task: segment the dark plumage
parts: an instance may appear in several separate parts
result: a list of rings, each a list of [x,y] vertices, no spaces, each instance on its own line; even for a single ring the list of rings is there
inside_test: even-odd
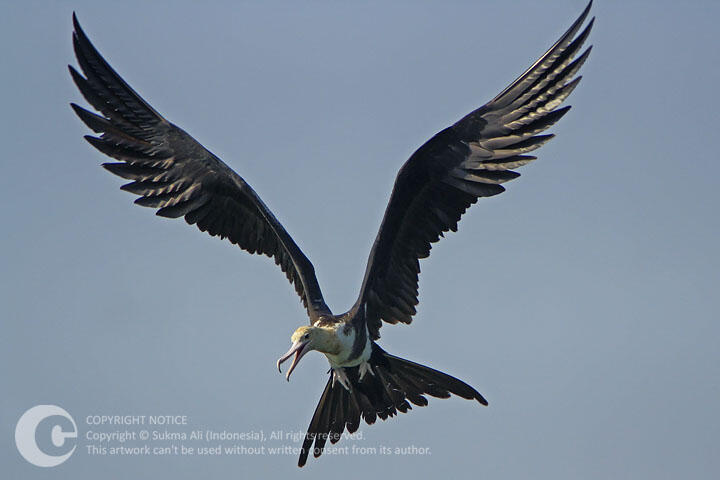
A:
[[[140,97],[110,66],[93,46],[73,15],[74,28],[73,43],[76,56],[85,77],[69,66],[72,78],[87,101],[105,116],[99,116],[71,103],[72,108],[84,123],[101,137],[85,136],[88,142],[103,153],[121,162],[102,164],[109,171],[133,182],[122,185],[122,189],[140,196],[134,203],[143,206],[157,208],[157,215],[171,218],[184,217],[187,222],[212,235],[226,238],[246,251],[271,256],[289,279],[307,309],[312,320],[329,311],[324,302],[312,265],[283,227],[250,186],[228,166],[181,129],[166,120]]]
[[[405,413],[412,408],[411,404],[418,406],[426,406],[428,401],[424,394],[439,398],[448,398],[453,394],[469,400],[475,399],[483,405],[488,405],[484,397],[471,386],[451,376],[430,368],[389,354],[373,342],[369,362],[373,369],[374,375],[367,374],[361,381],[358,367],[344,367],[352,386],[350,390],[334,383],[334,376],[330,376],[314,413],[301,449],[298,465],[303,467],[311,450],[316,458],[321,455],[327,440],[333,444],[339,441],[346,428],[350,434],[358,430],[361,417],[368,424],[373,424],[377,418],[384,420],[395,415],[399,412]]]
[[[332,371],[304,440],[299,463],[302,467],[314,443],[314,454],[319,457],[328,438],[335,443],[344,430],[355,432],[363,418],[367,424],[428,403],[425,394],[444,399],[452,394],[487,405],[485,399],[472,387],[454,377],[386,353],[377,344],[382,322],[410,324],[418,301],[419,259],[428,257],[432,245],[448,231],[455,231],[463,213],[481,197],[494,196],[504,191],[502,184],[520,176],[513,170],[537,159],[529,154],[554,136],[541,134],[567,113],[570,107],[559,107],[581,80],[577,73],[592,49],[580,51],[591,30],[594,18],[580,31],[591,7],[592,1],[569,29],[544,55],[494,99],[442,131],[421,146],[400,169],[382,223],[373,246],[358,299],[348,312],[334,316],[325,303],[312,264],[261,199],[245,180],[183,130],[166,120],[120,78],[93,46],[74,17],[73,45],[82,74],[70,67],[71,76],[84,97],[101,115],[71,104],[76,114],[97,136],[85,136],[91,145],[119,162],[102,164],[109,172],[131,181],[120,188],[137,195],[136,204],[157,209],[156,215],[173,218],[181,217],[201,230],[228,240],[249,252],[270,256],[290,280],[308,312],[311,326],[296,330],[290,351],[278,361],[278,365],[295,355],[289,374],[304,354],[314,349],[327,354]]]
[[[401,168],[372,251],[356,308],[367,305],[367,324],[374,339],[378,339],[381,320],[391,323],[411,323],[418,300],[419,259],[427,257],[433,244],[448,230],[456,231],[458,222],[469,206],[481,198],[496,195],[506,190],[501,184],[521,176],[513,170],[538,158],[526,154],[540,147],[555,135],[539,135],[567,113],[571,106],[557,108],[577,85],[582,77],[574,77],[589,55],[591,46],[573,61],[590,32],[594,19],[575,37],[590,9],[592,1],[566,33],[532,66],[494,99],[436,135],[417,150]]]

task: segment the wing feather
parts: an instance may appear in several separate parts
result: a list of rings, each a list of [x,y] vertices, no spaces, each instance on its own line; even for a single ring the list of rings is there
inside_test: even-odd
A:
[[[433,244],[448,231],[456,231],[460,218],[478,198],[496,195],[504,191],[503,184],[518,177],[519,173],[512,170],[533,161],[536,157],[527,154],[541,147],[555,135],[540,134],[566,114],[571,107],[559,107],[576,87],[582,77],[575,76],[588,57],[592,47],[580,52],[595,22],[592,18],[580,32],[591,7],[591,1],[580,16],[552,47],[529,68],[490,102],[467,115],[452,126],[440,132],[418,149],[402,167],[397,176],[391,197],[370,255],[360,294],[354,308],[355,313],[364,310],[365,314],[354,317],[365,321],[372,338],[377,339],[383,321],[393,324],[411,322],[418,300],[419,259],[427,257]]]
[[[312,321],[330,312],[326,306],[311,263],[269,209],[245,180],[181,129],[167,121],[135,92],[104,59],[92,44],[74,16],[73,46],[82,74],[70,66],[70,74],[83,96],[101,115],[93,113],[75,104],[70,104],[77,115],[97,136],[85,136],[86,140],[101,152],[120,162],[102,164],[109,172],[131,181],[120,188],[138,196],[135,204],[157,209],[156,215],[172,218],[184,217],[187,222],[212,235],[227,239],[247,251],[273,257],[299,295]]]

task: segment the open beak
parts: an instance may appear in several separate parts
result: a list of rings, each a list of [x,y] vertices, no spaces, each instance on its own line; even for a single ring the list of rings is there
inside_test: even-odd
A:
[[[291,347],[283,356],[278,359],[277,366],[280,373],[281,371],[281,364],[290,358],[294,353],[294,357],[289,369],[286,374],[286,378],[289,382],[289,378],[299,361],[310,349],[305,348],[309,342],[307,341],[296,341]]]

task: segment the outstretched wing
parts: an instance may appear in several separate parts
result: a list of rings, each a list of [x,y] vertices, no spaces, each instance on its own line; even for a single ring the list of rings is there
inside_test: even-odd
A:
[[[73,47],[84,77],[70,65],[71,76],[85,98],[102,116],[90,112],[72,103],[75,112],[87,126],[100,136],[85,136],[86,140],[103,153],[120,161],[116,163],[106,163],[102,166],[114,174],[133,181],[120,188],[138,195],[135,204],[158,209],[156,215],[173,218],[184,216],[187,222],[212,235],[226,238],[246,251],[271,256],[294,286],[312,320],[328,312],[311,263],[256,193],[241,177],[184,131],[166,120],[139,96],[108,64],[90,42],[73,14]]]
[[[537,158],[526,154],[546,143],[554,135],[539,135],[563,116],[571,107],[558,108],[581,80],[576,74],[589,55],[591,46],[575,59],[591,30],[594,19],[576,36],[587,16],[591,6],[592,1],[563,36],[533,65],[494,99],[436,135],[416,151],[399,171],[384,217],[370,255],[361,291],[354,308],[365,313],[355,318],[364,318],[373,339],[377,339],[383,320],[391,324],[411,322],[418,300],[419,259],[429,256],[431,245],[449,230],[455,231],[462,214],[481,197],[493,196],[504,191],[502,184],[519,176],[513,169],[524,165]]]

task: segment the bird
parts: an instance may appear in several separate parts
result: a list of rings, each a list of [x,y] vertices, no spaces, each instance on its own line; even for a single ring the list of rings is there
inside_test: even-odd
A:
[[[427,396],[438,398],[459,397],[487,405],[486,399],[472,386],[448,374],[386,352],[378,343],[382,324],[410,324],[417,309],[420,260],[429,256],[432,245],[450,231],[455,232],[462,215],[480,198],[493,196],[505,191],[503,184],[520,176],[515,170],[538,158],[527,154],[542,146],[555,135],[542,133],[566,114],[571,106],[560,106],[582,80],[578,73],[593,47],[583,48],[594,24],[594,17],[582,28],[592,6],[592,0],[569,28],[539,59],[492,100],[432,137],[412,154],[398,171],[392,192],[371,251],[357,300],[347,312],[335,316],[326,304],[312,264],[253,188],[235,171],[179,127],[169,122],[130,87],[92,45],[73,12],[73,49],[82,74],[69,64],[70,74],[79,91],[98,114],[72,103],[72,109],[93,134],[84,137],[92,146],[116,161],[101,164],[110,172],[131,182],[119,187],[137,196],[135,204],[156,209],[156,216],[183,219],[200,230],[229,241],[249,253],[269,256],[280,267],[300,298],[311,323],[293,331],[290,349],[276,361],[278,369],[292,357],[286,376],[288,380],[301,359],[312,350],[325,354],[330,364],[328,379],[302,442],[298,466],[305,465],[310,453],[319,458],[328,440],[334,445],[345,432],[356,433],[363,419],[368,425],[428,404]]]

